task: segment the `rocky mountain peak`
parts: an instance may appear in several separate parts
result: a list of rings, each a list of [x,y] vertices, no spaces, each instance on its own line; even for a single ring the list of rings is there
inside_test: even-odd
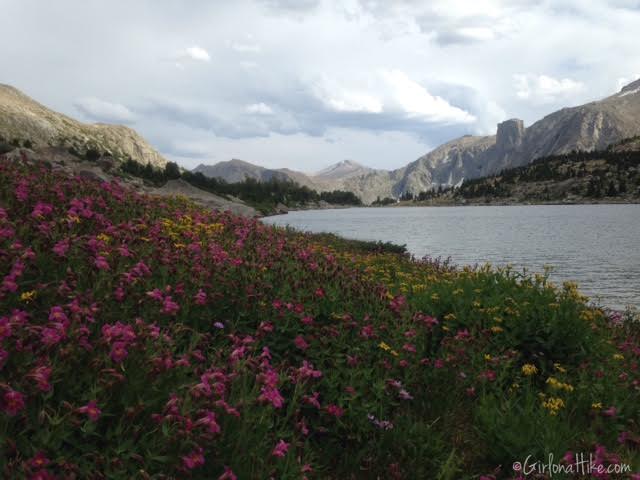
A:
[[[620,96],[628,95],[629,94],[636,93],[640,92],[640,79],[638,79],[633,82],[623,87],[620,92]]]
[[[502,151],[508,151],[519,147],[522,143],[525,131],[523,120],[517,119],[510,119],[498,124],[497,128],[496,143],[496,147]]]
[[[326,168],[317,173],[316,176],[321,179],[329,179],[336,180],[350,177],[352,176],[364,174],[370,171],[372,169],[367,168],[352,160],[343,160]]]

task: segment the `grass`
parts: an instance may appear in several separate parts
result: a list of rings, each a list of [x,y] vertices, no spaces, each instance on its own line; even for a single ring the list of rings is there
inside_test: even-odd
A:
[[[245,478],[314,479],[431,478],[444,479],[517,478],[510,466],[530,455],[542,461],[552,452],[558,460],[569,452],[593,453],[597,465],[629,464],[639,469],[640,334],[637,321],[591,307],[573,284],[553,285],[542,275],[528,275],[493,267],[457,268],[441,261],[411,259],[400,247],[349,241],[330,235],[312,235],[271,227],[226,213],[205,211],[181,199],[162,200],[141,196],[118,185],[67,177],[35,165],[0,160],[0,465],[3,478]]]

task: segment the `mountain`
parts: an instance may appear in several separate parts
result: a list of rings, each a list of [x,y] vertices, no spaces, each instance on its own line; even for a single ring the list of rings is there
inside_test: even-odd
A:
[[[393,186],[393,194],[398,195],[406,192],[417,193],[441,185],[449,186],[458,184],[464,179],[475,178],[496,173],[504,169],[528,164],[536,158],[566,153],[576,150],[586,151],[601,150],[620,140],[640,134],[640,79],[626,86],[619,92],[602,100],[571,108],[564,108],[549,115],[525,128],[522,120],[512,119],[498,124],[496,136],[476,137],[464,137],[445,144],[405,167],[401,181]]]
[[[349,160],[343,160],[316,173],[313,177],[316,181],[338,181],[357,176],[365,175],[373,171],[373,169],[364,166],[356,162]]]
[[[191,171],[200,172],[211,178],[221,178],[230,183],[241,182],[247,178],[251,178],[260,181],[268,181],[274,179],[292,181],[316,190],[323,191],[339,189],[343,180],[368,174],[374,170],[349,160],[342,161],[328,167],[315,174],[307,174],[286,168],[278,169],[270,169],[237,159],[220,162],[213,165],[199,165]]]
[[[464,181],[460,188],[426,192],[422,192],[414,201],[437,205],[472,204],[570,203],[638,203],[640,199],[640,136],[610,146],[607,150],[577,151],[556,155],[541,157],[528,164],[504,170],[497,174]]]
[[[32,99],[17,89],[8,85],[0,84],[0,140],[22,145],[29,145],[35,148],[54,147],[63,147],[82,154],[94,149],[98,154],[111,156],[121,161],[129,157],[142,164],[150,163],[157,167],[162,167],[168,162],[138,134],[132,129],[122,125],[92,124],[85,124],[62,114],[53,111]]]
[[[353,192],[361,198],[364,203],[371,203],[378,198],[391,197],[397,198],[408,192],[414,194],[440,187],[460,185],[464,179],[472,179],[494,174],[506,169],[528,164],[537,158],[568,153],[575,150],[585,151],[602,150],[613,143],[640,134],[640,80],[636,80],[610,97],[580,106],[562,109],[550,114],[526,128],[521,119],[510,119],[498,124],[496,134],[489,136],[464,136],[446,143],[440,146],[402,168],[390,171],[370,169],[350,160],[346,160],[326,168],[314,175],[307,175],[289,170],[269,170],[261,175],[273,175],[277,172],[283,173],[293,180],[318,190],[345,190]],[[213,175],[209,169],[205,174],[230,179],[231,175],[223,169]],[[243,162],[243,169],[250,171],[263,168]]]
[[[203,173],[206,176],[214,178],[220,178],[230,183],[241,182],[248,178],[264,182],[274,179],[285,180],[287,175],[237,159],[231,159],[233,160],[220,162],[214,165],[208,165],[200,164],[191,171]]]

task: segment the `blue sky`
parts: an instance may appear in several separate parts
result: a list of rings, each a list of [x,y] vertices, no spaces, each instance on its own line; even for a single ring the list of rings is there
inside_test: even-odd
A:
[[[192,1],[146,0],[76,1],[0,0],[5,21],[0,51],[3,65],[0,82],[12,84],[46,105],[87,122],[125,123],[142,133],[161,153],[187,167],[238,158],[269,167],[287,167],[310,172],[347,158],[377,168],[398,168],[444,142],[464,134],[494,134],[497,122],[517,116],[528,124],[557,109],[608,96],[640,75],[637,33],[640,29],[640,0],[589,1],[462,0],[335,0],[276,0]]]

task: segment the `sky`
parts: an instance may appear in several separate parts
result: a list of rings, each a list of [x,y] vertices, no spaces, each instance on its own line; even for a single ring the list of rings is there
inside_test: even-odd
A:
[[[520,117],[527,126],[555,110],[606,97],[640,76],[638,37],[640,30],[640,0],[583,1],[463,0],[134,0],[0,0],[3,17],[3,40],[0,44],[0,83],[9,83],[49,107],[86,122],[123,123],[137,130],[166,157],[187,168],[237,158],[270,168],[288,167],[310,173],[347,158],[371,167],[389,169],[401,167],[445,142],[466,134],[495,134],[497,122]]]

